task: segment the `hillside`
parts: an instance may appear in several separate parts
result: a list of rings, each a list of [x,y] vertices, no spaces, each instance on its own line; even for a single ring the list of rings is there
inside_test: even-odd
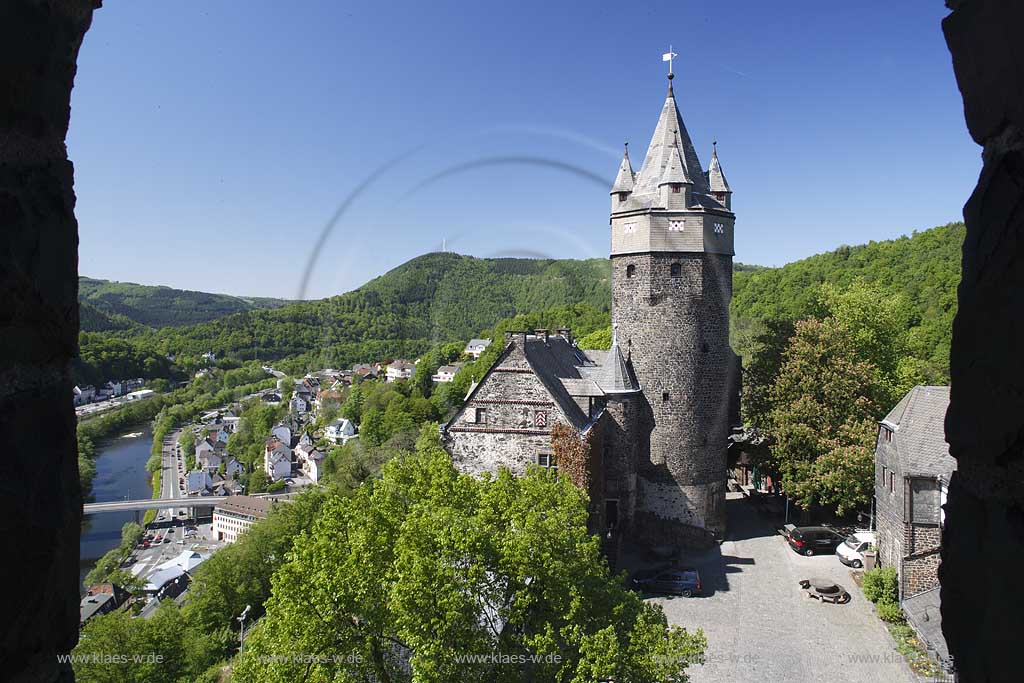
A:
[[[316,357],[326,364],[342,365],[369,358],[418,354],[438,342],[465,340],[493,327],[499,319],[573,303],[606,314],[610,307],[610,263],[605,259],[585,260],[481,259],[449,253],[434,253],[418,257],[348,293],[317,301],[293,303],[273,310],[253,310],[232,314],[214,321],[129,335],[133,342],[157,354],[171,353],[186,361],[210,350],[225,358],[275,360],[297,356]]]
[[[466,340],[513,316],[566,307],[554,317],[585,332],[608,324],[610,305],[610,264],[607,259],[573,260],[483,259],[448,253],[435,253],[417,257],[351,292],[322,300],[291,303],[277,308],[246,310],[205,322],[153,330],[137,327],[110,333],[83,335],[83,358],[111,361],[119,357],[120,339],[129,341],[139,362],[165,364],[168,353],[176,355],[178,365],[195,366],[201,354],[211,350],[224,360],[277,360],[295,358],[295,365],[343,366],[359,361],[418,355],[437,343]],[[795,320],[814,313],[818,288],[826,281],[844,287],[859,278],[877,284],[885,292],[903,292],[914,309],[915,355],[934,369],[938,380],[947,372],[951,321],[955,311],[963,224],[952,224],[893,240],[834,250],[776,268],[735,264],[733,306],[734,348],[745,353],[736,331],[751,330],[764,320]],[[137,309],[154,310],[160,301],[172,300],[180,291],[130,285]],[[237,307],[240,298],[182,292],[221,299]],[[144,299],[151,290],[157,299]]]
[[[289,302],[277,299],[234,296],[176,289],[168,287],[143,285],[79,277],[79,291],[80,313],[83,331],[121,330],[130,328],[132,323],[150,327],[180,326],[202,322],[250,310],[279,307]]]
[[[843,288],[860,279],[889,294],[901,293],[911,304],[915,317],[914,343],[916,356],[936,370],[938,380],[948,373],[948,358],[952,324],[957,304],[956,291],[960,278],[961,247],[965,233],[964,223],[953,223],[895,239],[856,246],[845,246],[776,268],[735,272],[732,311],[734,328],[741,328],[755,321],[776,320],[796,320],[815,313],[816,298],[819,287],[825,282]]]

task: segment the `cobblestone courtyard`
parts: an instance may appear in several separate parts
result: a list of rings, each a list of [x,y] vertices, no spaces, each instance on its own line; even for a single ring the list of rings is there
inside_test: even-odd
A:
[[[791,683],[826,681],[909,683],[915,679],[870,605],[863,597],[846,568],[833,555],[806,557],[794,553],[772,526],[739,494],[728,494],[729,530],[722,545],[683,561],[698,568],[704,583],[704,596],[692,598],[651,598],[662,604],[670,622],[691,629],[702,628],[708,638],[707,663],[688,668],[694,683],[784,681]],[[805,597],[797,581],[812,577],[829,578],[843,585],[852,595],[851,603],[843,605],[821,604]]]

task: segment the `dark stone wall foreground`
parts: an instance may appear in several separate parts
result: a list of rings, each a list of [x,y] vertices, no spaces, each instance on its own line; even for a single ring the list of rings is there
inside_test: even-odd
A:
[[[964,208],[966,234],[951,357],[951,401],[946,420],[946,436],[958,465],[949,490],[940,570],[943,630],[962,681],[1020,680],[1019,645],[1024,599],[1021,569],[1024,565],[1024,37],[1024,4],[1016,0],[947,0],[951,13],[942,23],[964,105],[967,126],[973,139],[983,146],[984,167],[975,190]]]
[[[5,548],[0,567],[0,582],[7,597],[0,634],[0,677],[5,681],[73,681],[70,668],[57,666],[56,654],[70,651],[77,641],[79,544],[81,509],[69,364],[77,349],[77,225],[74,214],[73,169],[64,144],[70,113],[70,99],[78,51],[98,0],[3,0],[0,4],[0,432],[4,441],[3,476],[0,480],[0,534]]]

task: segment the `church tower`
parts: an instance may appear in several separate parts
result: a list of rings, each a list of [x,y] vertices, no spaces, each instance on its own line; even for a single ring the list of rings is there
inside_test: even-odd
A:
[[[640,171],[633,172],[627,149],[611,191],[611,256],[613,275],[613,318],[619,342],[631,363],[643,394],[644,435],[637,464],[637,522],[657,525],[661,534],[688,525],[722,532],[725,523],[726,451],[730,429],[730,392],[735,389],[736,358],[729,345],[729,307],[732,294],[733,215],[730,190],[715,150],[705,173],[677,108],[670,72],[668,93]]]

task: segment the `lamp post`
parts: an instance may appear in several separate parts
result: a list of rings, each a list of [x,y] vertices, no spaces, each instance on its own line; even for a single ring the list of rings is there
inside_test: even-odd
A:
[[[245,620],[251,608],[251,606],[247,604],[245,608],[239,617],[237,617],[240,623],[240,641],[239,656],[243,655],[244,643],[244,628]]]

